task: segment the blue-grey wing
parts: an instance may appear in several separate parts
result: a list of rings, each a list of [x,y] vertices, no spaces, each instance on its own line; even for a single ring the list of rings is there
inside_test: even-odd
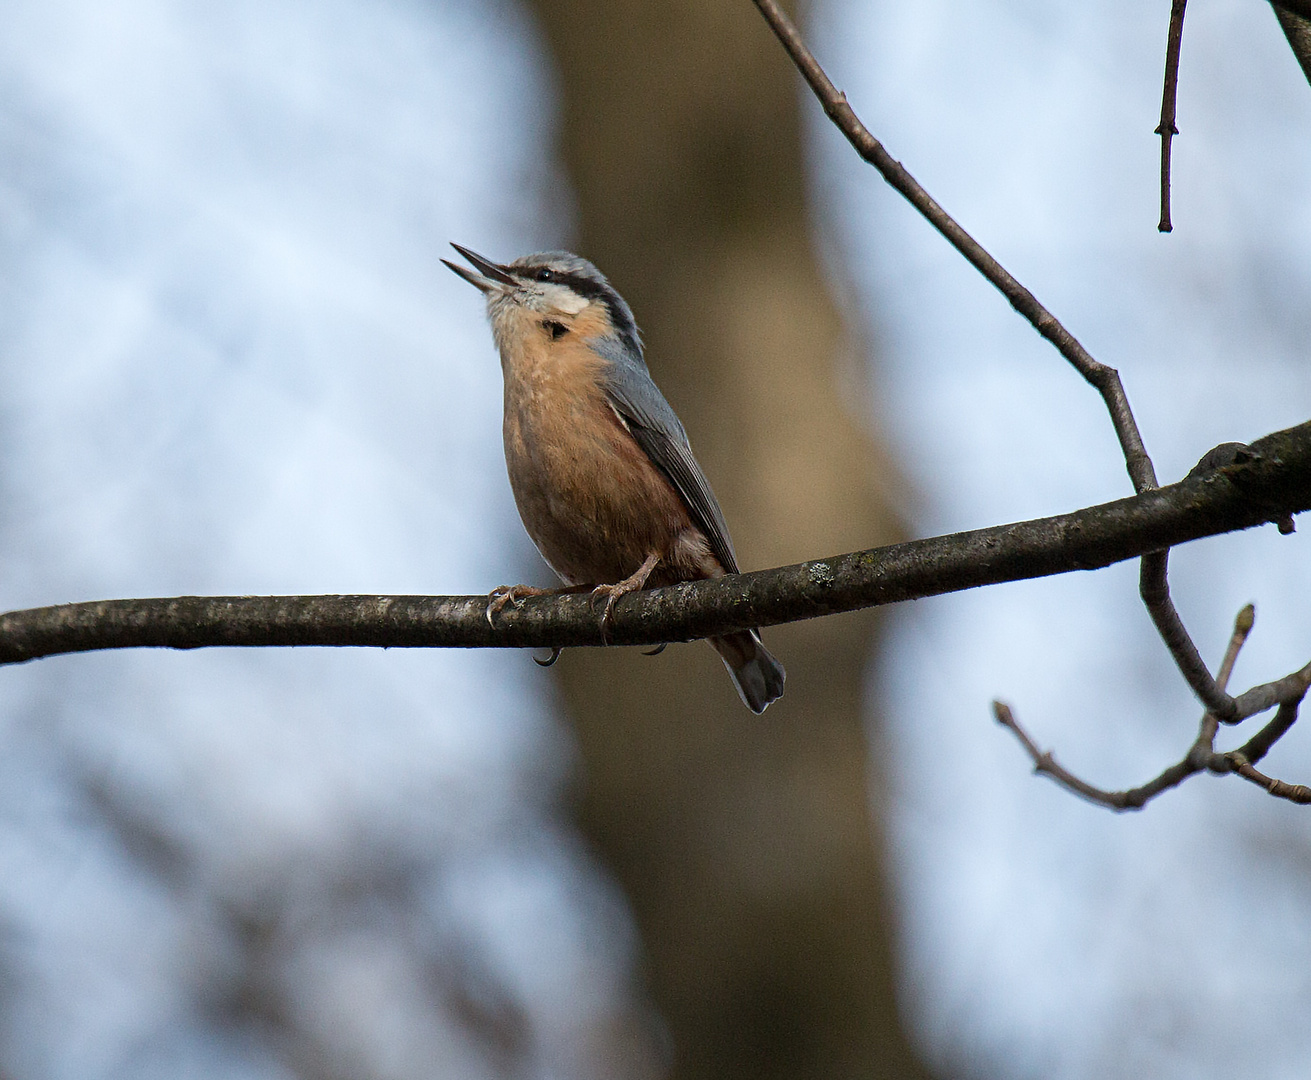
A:
[[[705,476],[693,455],[685,431],[673,410],[654,383],[642,362],[633,358],[616,342],[608,349],[609,341],[595,343],[611,362],[605,388],[609,399],[643,450],[673,485],[683,500],[694,522],[707,538],[713,553],[727,572],[738,573],[736,557],[721,508]]]

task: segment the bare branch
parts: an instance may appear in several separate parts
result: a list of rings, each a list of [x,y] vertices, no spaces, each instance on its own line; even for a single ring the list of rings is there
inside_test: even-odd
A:
[[[1184,759],[1141,788],[1111,793],[1083,781],[1058,764],[1051,753],[1040,751],[1004,703],[994,702],[995,715],[1021,742],[1039,770],[1083,798],[1116,809],[1135,808],[1204,768],[1217,772],[1239,771],[1250,779],[1258,775],[1247,760],[1215,754],[1213,744],[1219,723],[1233,723],[1279,703],[1279,716],[1253,740],[1266,748],[1290,727],[1297,707],[1288,703],[1304,695],[1311,668],[1253,689],[1235,699],[1224,692],[1233,662],[1252,625],[1251,608],[1240,613],[1219,678],[1213,679],[1177,613],[1168,589],[1168,543],[1143,554],[1139,590],[1153,621],[1185,679],[1206,707],[1197,739]],[[1141,495],[1157,486],[1155,475],[1117,372],[1093,359],[1072,335],[1033,296],[927,194],[860,121],[841,92],[837,90],[776,0],[753,0],[835,125],[841,130],[863,160],[873,165],[1029,322],[1100,392],[1114,425],[1135,490]],[[1175,124],[1179,56],[1186,0],[1173,0],[1160,124],[1156,131],[1162,137],[1160,231],[1170,231],[1170,156]],[[1244,465],[1251,448],[1227,443],[1207,454],[1189,476]],[[1296,36],[1307,29],[1299,16],[1292,15],[1276,1],[1275,7],[1295,52],[1303,59]],[[1296,800],[1303,790],[1264,777],[1261,782],[1273,793]],[[1292,515],[1276,513],[1270,517],[1284,534],[1292,531]]]
[[[753,0],[830,117],[860,155],[880,172],[936,229],[1009,300],[1016,311],[1029,321],[1100,392],[1109,413],[1136,491],[1140,493],[1156,487],[1156,479],[1117,371],[1094,360],[1071,334],[1037,300],[940,207],[864,126],[841,93],[832,83],[776,0]],[[1140,591],[1157,628],[1185,678],[1200,700],[1223,722],[1233,722],[1237,712],[1235,702],[1217,689],[1170,598],[1167,580],[1167,548],[1144,558]],[[1246,450],[1239,444],[1225,444],[1199,462],[1198,469],[1228,461]],[[1178,40],[1175,31],[1182,32],[1183,1],[1176,0],[1179,22],[1173,31],[1173,62],[1177,68]],[[1281,532],[1291,529],[1291,518],[1278,518]],[[1173,94],[1169,94],[1170,125],[1173,129]]]
[[[1218,722],[1232,724],[1273,706],[1286,697],[1289,689],[1278,683],[1249,690],[1242,704],[1225,694],[1223,681],[1212,679],[1175,608],[1168,589],[1168,548],[1143,557],[1140,576],[1140,594],[1159,633],[1189,686]],[[1223,443],[1207,452],[1187,475],[1195,476],[1247,460],[1253,449],[1238,443]],[[1291,534],[1295,528],[1290,515],[1276,515],[1272,517],[1282,535]]]
[[[779,568],[630,594],[616,605],[609,640],[618,645],[649,645],[721,634],[1005,582],[1097,568],[1199,538],[1251,527],[1281,516],[1311,509],[1311,426],[1311,422],[1262,438],[1231,464],[1193,474],[1176,484],[1069,514],[889,546]],[[603,645],[599,612],[585,595],[530,598],[487,622],[487,596],[360,596],[200,597],[101,601],[11,612],[0,617],[0,663],[15,663],[49,655],[107,648],[239,646],[514,647],[548,648]],[[1236,699],[1237,712],[1247,715],[1287,698],[1292,690],[1279,683]]]
[[[1215,679],[1217,690],[1222,694],[1226,689],[1236,660],[1254,625],[1255,607],[1249,603],[1237,615],[1230,640]],[[1209,766],[1214,754],[1214,742],[1220,722],[1210,710],[1204,713],[1200,722],[1198,737],[1185,759],[1199,769]]]
[[[1096,361],[1045,307],[939,206],[860,121],[845,98],[828,77],[776,0],[753,0],[829,116],[863,159],[874,166],[989,282],[1099,391],[1109,411],[1134,487],[1141,494],[1155,487],[1156,479],[1117,371]],[[1168,591],[1168,544],[1143,556],[1140,593],[1157,628],[1187,682],[1208,709],[1198,741],[1187,758],[1144,787],[1127,792],[1105,792],[1083,782],[1059,766],[1051,755],[1040,753],[1004,704],[994,703],[998,719],[1021,739],[1038,768],[1085,798],[1121,809],[1134,807],[1204,767],[1226,772],[1226,765],[1212,760],[1216,720],[1229,724],[1285,701],[1296,689],[1301,673],[1252,689],[1237,700],[1225,693],[1222,682],[1212,678],[1178,614]],[[1162,138],[1161,198],[1162,202],[1161,231],[1169,231],[1169,172],[1171,141],[1174,134],[1179,54],[1186,0],[1173,0],[1159,133]],[[1241,459],[1247,448],[1226,443],[1199,462],[1198,470]],[[1294,37],[1307,29],[1301,15],[1292,15],[1277,2],[1276,11],[1300,60],[1303,56]],[[1273,516],[1282,533],[1293,529],[1290,515]]]
[[[1185,13],[1186,0],[1172,0],[1171,12],[1168,35],[1160,122],[1155,131],[1161,139],[1160,190],[1160,216],[1157,230],[1164,233],[1172,232],[1170,196],[1172,138],[1179,133],[1176,124],[1176,112],[1178,73],[1182,32]]]
[[[1235,723],[1285,702],[1304,695],[1311,680],[1311,663],[1307,666],[1281,679],[1250,689],[1235,699]]]
[[[1141,808],[1151,799],[1212,765],[1214,756],[1213,743],[1218,725],[1211,713],[1204,713],[1197,739],[1184,758],[1144,785],[1128,790],[1110,791],[1093,786],[1057,764],[1051,752],[1040,752],[1031,738],[1015,719],[1011,710],[1006,704],[994,700],[993,709],[998,722],[1013,732],[1034,761],[1035,771],[1047,775],[1072,792],[1089,801],[1118,811]],[[1249,604],[1240,611],[1216,680],[1221,690],[1226,686],[1234,664],[1254,622],[1254,607]]]
[[[1087,783],[1058,764],[1050,751],[1042,752],[1014,717],[1009,705],[995,700],[992,707],[997,721],[1012,732],[1024,747],[1033,761],[1035,772],[1048,776],[1071,792],[1093,803],[1118,811],[1139,809],[1155,796],[1178,785],[1200,770],[1186,758],[1167,769],[1152,781],[1140,787],[1121,791],[1108,791]]]
[[[1141,493],[1156,486],[1156,476],[1116,370],[1095,360],[1064,326],[1035,297],[949,215],[867,129],[852,110],[844,94],[835,87],[804,42],[797,28],[774,0],[753,0],[834,124],[839,128],[863,160],[874,166],[892,187],[904,196],[1010,303],[1101,395],[1108,410],[1135,490]]]
[[[1267,790],[1270,795],[1303,805],[1311,804],[1311,788],[1303,785],[1292,785],[1264,774],[1240,758],[1236,752],[1226,756],[1231,762],[1235,773]]]
[[[1057,763],[1051,751],[1042,751],[1015,718],[1009,706],[999,701],[992,702],[997,721],[1014,734],[1032,760],[1036,772],[1048,776],[1071,792],[1093,803],[1118,811],[1142,808],[1151,799],[1204,770],[1219,774],[1234,772],[1266,788],[1271,795],[1300,803],[1311,803],[1311,788],[1288,784],[1263,775],[1252,766],[1290,729],[1297,717],[1297,710],[1311,680],[1311,663],[1305,668],[1275,685],[1291,686],[1291,696],[1282,701],[1276,718],[1240,749],[1223,754],[1215,753],[1213,744],[1219,723],[1209,711],[1202,718],[1197,739],[1182,760],[1170,766],[1148,783],[1128,790],[1110,791],[1091,785]],[[1254,624],[1254,608],[1249,604],[1240,611],[1216,679],[1219,691],[1223,693],[1238,655]]]
[[[1212,678],[1196,647],[1185,629],[1169,594],[1167,578],[1168,550],[1145,555],[1141,561],[1140,594],[1158,631],[1187,682],[1202,703],[1222,722],[1232,722],[1236,714],[1235,701],[1220,688]]]
[[[1286,734],[1296,720],[1302,698],[1298,698],[1281,703],[1274,718],[1245,744],[1234,752],[1253,765],[1263,759],[1276,742]]]
[[[1254,605],[1249,603],[1242,608],[1236,618],[1234,628],[1216,677],[1216,683],[1222,691],[1226,688],[1238,656],[1254,625],[1255,613]]]

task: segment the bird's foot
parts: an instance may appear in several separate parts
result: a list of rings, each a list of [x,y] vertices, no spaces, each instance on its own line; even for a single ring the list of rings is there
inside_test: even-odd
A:
[[[598,585],[592,591],[593,602],[596,598],[604,596],[606,600],[601,619],[602,642],[608,645],[608,634],[613,622],[613,609],[619,598],[641,587],[627,586],[626,581],[611,585]]]
[[[494,619],[507,605],[517,606],[522,599],[535,596],[553,595],[560,590],[521,585],[501,586],[489,592],[485,616],[489,624],[494,626]]]
[[[602,644],[608,644],[608,633],[613,621],[613,610],[618,600],[629,593],[641,590],[652,572],[661,559],[659,553],[652,553],[632,575],[614,584],[604,584],[594,587],[591,594],[593,601],[600,596],[607,597],[601,620]]]

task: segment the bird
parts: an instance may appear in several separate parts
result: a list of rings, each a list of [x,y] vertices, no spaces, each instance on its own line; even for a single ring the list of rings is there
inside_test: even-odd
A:
[[[503,438],[508,476],[522,523],[541,555],[565,585],[557,590],[523,585],[498,587],[489,594],[487,619],[526,597],[589,590],[604,600],[603,636],[616,600],[635,590],[740,572],[722,509],[693,454],[684,427],[651,377],[631,308],[589,260],[565,251],[536,252],[501,265],[455,243],[451,245],[473,268],[443,259],[445,266],[483,293],[504,380]],[[784,693],[785,669],[764,646],[758,630],[750,629],[707,639],[723,660],[744,704],[757,715]]]

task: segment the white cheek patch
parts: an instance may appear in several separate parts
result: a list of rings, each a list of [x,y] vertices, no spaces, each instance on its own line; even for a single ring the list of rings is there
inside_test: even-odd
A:
[[[568,287],[559,285],[547,285],[543,291],[543,300],[546,307],[567,315],[577,315],[589,305],[589,300],[579,295]]]

